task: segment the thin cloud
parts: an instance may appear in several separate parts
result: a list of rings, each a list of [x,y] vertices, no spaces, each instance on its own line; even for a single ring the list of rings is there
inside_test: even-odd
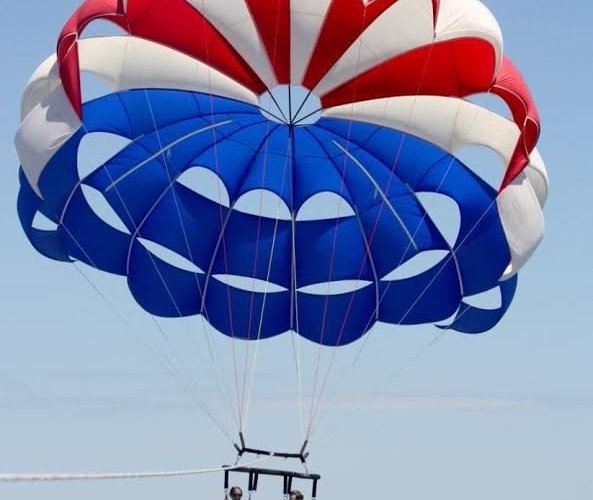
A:
[[[519,409],[533,406],[532,402],[526,400],[506,398],[456,396],[431,396],[421,397],[399,396],[382,396],[374,398],[335,398],[322,401],[321,406],[323,411],[354,411],[359,410],[383,412],[449,410],[478,411],[493,411]],[[287,411],[298,410],[301,405],[297,397],[288,399],[278,399],[254,402],[254,406],[261,410],[274,411]]]

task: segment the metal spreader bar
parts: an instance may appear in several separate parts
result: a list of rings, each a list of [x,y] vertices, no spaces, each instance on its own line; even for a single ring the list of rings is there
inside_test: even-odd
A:
[[[316,500],[318,483],[321,478],[320,474],[313,474],[283,470],[269,469],[250,467],[238,467],[225,470],[225,478],[224,480],[225,492],[227,492],[230,484],[230,473],[240,473],[249,475],[249,492],[256,492],[258,487],[259,476],[274,476],[283,478],[283,493],[286,498],[292,489],[293,478],[312,481],[312,492],[311,499]]]
[[[278,452],[248,447],[246,445],[243,433],[239,434],[241,445],[241,447],[235,443],[234,446],[238,453],[239,458],[246,454],[252,454],[260,456],[266,456],[282,458],[288,458],[297,459],[301,461],[304,465],[309,455],[309,453],[305,451],[309,441],[304,442],[299,452],[297,453]]]

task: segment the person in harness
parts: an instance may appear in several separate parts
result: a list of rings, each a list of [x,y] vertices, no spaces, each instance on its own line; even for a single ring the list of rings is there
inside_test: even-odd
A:
[[[241,500],[243,493],[242,489],[238,486],[234,486],[230,489],[229,494],[229,498],[225,496],[225,500],[229,500],[230,496],[230,500]]]

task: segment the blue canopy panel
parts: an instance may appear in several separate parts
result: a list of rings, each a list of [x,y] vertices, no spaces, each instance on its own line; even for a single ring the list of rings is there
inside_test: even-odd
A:
[[[71,261],[60,236],[57,230],[46,230],[38,229],[33,227],[33,222],[38,212],[42,213],[43,215],[56,224],[59,222],[52,213],[47,212],[42,199],[35,193],[28,182],[22,169],[19,170],[20,189],[17,202],[17,210],[21,224],[29,240],[35,249],[42,254],[55,260],[67,262]]]
[[[518,278],[516,275],[509,280],[501,282],[498,288],[501,295],[501,306],[496,309],[482,309],[475,307],[463,302],[457,313],[453,322],[447,326],[438,326],[442,329],[452,329],[459,332],[470,334],[479,334],[495,327],[506,313],[511,305],[517,286]]]
[[[325,118],[310,126],[293,128],[267,120],[257,107],[226,98],[177,90],[133,90],[103,97],[84,105],[85,126],[60,148],[44,169],[39,185],[43,199],[33,191],[22,173],[18,209],[22,226],[34,247],[46,256],[61,261],[78,260],[105,271],[127,277],[133,297],[147,312],[164,317],[203,315],[223,334],[244,339],[268,338],[292,329],[315,343],[340,346],[355,341],[378,321],[405,325],[441,322],[455,315],[451,329],[475,334],[492,328],[509,309],[517,281],[498,282],[510,261],[510,253],[497,210],[496,191],[450,154],[422,139],[377,125]],[[78,148],[84,135],[95,132],[109,132],[131,140],[129,145],[85,178],[80,178],[77,165]],[[417,196],[420,192],[442,193],[457,202],[461,216],[461,229],[455,244],[451,248]],[[240,197],[257,189],[275,193],[294,217],[290,221],[238,211],[234,205]],[[228,201],[217,202],[178,182],[181,175],[197,166],[216,174],[227,191]],[[296,217],[301,207],[318,193],[332,193],[342,198],[343,216],[303,221]],[[446,257],[431,269],[405,279],[392,278],[391,273],[420,253],[432,250],[446,250]],[[83,185],[100,191],[127,230],[117,229],[97,215],[85,197]],[[465,304],[462,298],[500,287],[503,305],[497,310],[481,310]],[[192,272],[154,254],[142,241],[153,242],[192,263]],[[38,211],[56,223],[57,230],[39,230],[32,225]],[[349,291],[333,295],[322,292],[338,282],[350,283]],[[270,283],[270,292],[255,287],[255,281]],[[236,278],[254,282],[253,287],[237,285]]]

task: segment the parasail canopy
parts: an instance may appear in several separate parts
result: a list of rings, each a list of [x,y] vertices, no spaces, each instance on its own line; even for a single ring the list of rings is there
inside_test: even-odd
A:
[[[50,258],[63,261],[81,261],[109,273],[125,276],[136,302],[150,313],[165,317],[204,315],[214,328],[234,338],[256,340],[294,331],[315,343],[341,346],[361,338],[377,321],[399,326],[450,321],[449,328],[468,333],[486,332],[498,323],[513,300],[518,272],[542,241],[544,225],[542,210],[549,189],[545,167],[535,147],[539,133],[539,116],[522,75],[504,54],[501,30],[491,13],[478,0],[206,0],[87,0],[66,24],[58,40],[57,51],[33,74],[22,99],[22,123],[15,140],[22,168],[18,207],[21,224],[35,249]],[[86,137],[106,132],[124,141],[120,151],[89,173],[79,167],[79,151]],[[496,152],[504,170],[502,185],[493,187],[459,159],[460,151],[477,145]],[[460,219],[458,232],[452,240],[423,200],[426,193],[446,197],[456,205]],[[111,94],[83,103],[80,72],[90,72],[112,86]],[[120,36],[81,38],[87,25],[99,19],[112,21],[127,33]],[[471,96],[491,92],[508,104],[510,119],[470,101]],[[499,289],[502,301],[496,310],[469,306],[464,298]],[[439,256],[431,267],[404,278],[398,270],[428,255]],[[118,224],[109,221],[96,209],[96,197],[114,213]],[[55,229],[38,229],[33,222],[40,213],[55,223]]]

